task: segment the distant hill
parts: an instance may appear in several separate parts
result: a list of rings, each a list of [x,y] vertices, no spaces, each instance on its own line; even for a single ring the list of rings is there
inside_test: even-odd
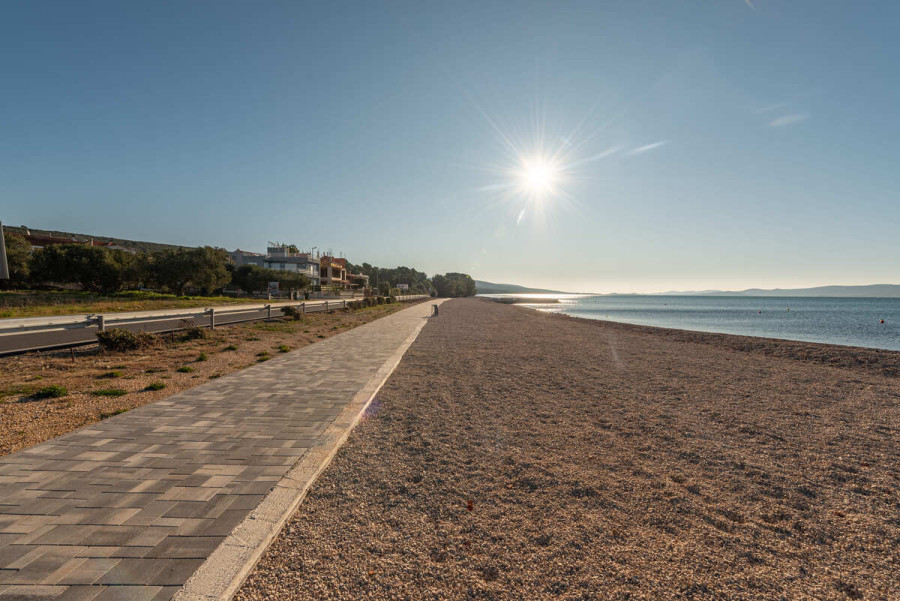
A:
[[[475,280],[478,294],[514,294],[537,293],[569,294],[565,292],[553,290],[530,288],[518,285],[510,284],[501,284]]]
[[[99,242],[108,242],[143,252],[152,252],[182,248],[187,248],[182,246],[142,241],[138,241],[101,236],[49,230],[45,230],[30,228],[26,226],[13,226],[3,225],[5,231],[21,234],[25,234],[30,231],[31,235],[73,239],[80,241],[88,241],[92,239]]]
[[[761,297],[770,296],[779,297],[866,297],[889,298],[900,298],[900,285],[886,284],[875,284],[873,285],[851,286],[842,286],[838,285],[791,289],[749,289],[741,291],[726,291],[716,290],[694,291],[674,291],[662,293],[664,295],[706,296],[738,296]]]

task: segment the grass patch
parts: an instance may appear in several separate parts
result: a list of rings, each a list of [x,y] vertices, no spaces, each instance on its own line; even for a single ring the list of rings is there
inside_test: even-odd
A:
[[[102,374],[98,376],[98,379],[109,379],[118,378],[122,376],[122,371],[113,370],[115,371],[110,371]]]
[[[22,396],[22,395],[34,397],[36,390],[35,386],[31,385],[13,385],[0,389],[0,399],[9,396]]]
[[[182,366],[178,368],[177,367],[176,371],[182,373],[191,373],[195,371],[195,369],[189,366]]]
[[[198,362],[208,361],[208,356],[206,352],[201,352],[198,356],[196,360]]]
[[[160,381],[156,381],[149,384],[146,388],[146,390],[151,391],[158,391],[166,388],[166,384]]]
[[[238,347],[234,344],[230,344],[222,349],[224,351],[237,351]]]
[[[92,396],[115,397],[122,396],[128,394],[126,390],[118,388],[109,388],[105,389],[100,389],[91,391]]]
[[[166,371],[165,369],[161,368],[149,368],[144,371],[144,373],[148,374],[161,373]]]
[[[291,347],[286,344],[282,344],[275,348],[280,352],[283,353],[288,353],[291,349]]]
[[[318,338],[322,339],[325,338],[325,336],[321,334],[317,335],[317,339]]]
[[[223,375],[219,373],[216,373],[209,376],[209,379],[216,379],[221,377]]]
[[[53,385],[49,386],[43,387],[35,391],[31,396],[36,399],[59,398],[66,396],[68,392],[67,388],[59,385]]]
[[[128,411],[128,409],[118,409],[108,412],[100,412],[100,419],[102,420],[124,413]]]
[[[247,341],[258,341],[261,339],[258,337],[248,337],[244,339]]]

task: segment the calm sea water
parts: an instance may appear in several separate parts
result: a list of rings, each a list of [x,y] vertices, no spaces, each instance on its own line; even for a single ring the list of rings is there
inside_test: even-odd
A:
[[[843,298],[640,296],[508,295],[533,297],[536,304],[525,305],[544,311],[565,313],[577,317],[615,321],[635,324],[692,330],[866,347],[900,351],[900,298]],[[561,299],[559,304],[541,303],[541,296]]]

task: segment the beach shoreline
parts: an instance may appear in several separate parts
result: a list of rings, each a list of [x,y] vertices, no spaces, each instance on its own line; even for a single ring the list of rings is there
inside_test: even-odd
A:
[[[727,599],[889,599],[899,589],[897,497],[900,490],[900,381],[893,370],[900,353],[671,330],[560,316],[473,299],[449,301],[421,333],[362,421],[251,575],[235,599]]]
[[[626,323],[611,320],[586,318],[560,313],[547,313],[564,319],[575,320],[585,324],[603,324],[606,330],[619,329],[624,332],[638,333],[656,336],[672,341],[712,345],[738,351],[819,363],[848,368],[861,369],[891,377],[900,377],[900,351],[867,347],[803,341],[790,339],[743,335]],[[519,309],[542,312],[534,308],[515,306]]]

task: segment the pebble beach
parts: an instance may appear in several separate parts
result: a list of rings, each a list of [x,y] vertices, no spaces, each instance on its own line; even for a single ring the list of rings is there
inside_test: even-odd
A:
[[[363,419],[235,597],[239,600],[293,599],[897,599],[900,591],[900,353],[643,327],[573,318],[473,298],[447,301],[420,334]]]

